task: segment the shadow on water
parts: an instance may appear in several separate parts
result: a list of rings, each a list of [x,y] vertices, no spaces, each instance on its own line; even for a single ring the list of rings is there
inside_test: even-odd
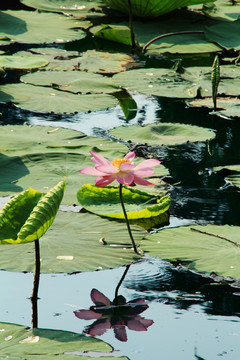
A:
[[[4,196],[4,192],[19,192],[23,190],[23,188],[17,185],[18,179],[19,179],[29,174],[29,170],[28,169],[20,157],[16,156],[12,157],[9,157],[5,155],[0,153],[0,176],[1,180],[0,185],[0,191]]]

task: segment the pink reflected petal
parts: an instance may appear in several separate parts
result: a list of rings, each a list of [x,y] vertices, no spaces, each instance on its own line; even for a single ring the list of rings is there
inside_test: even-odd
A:
[[[100,306],[110,306],[111,304],[110,300],[102,293],[96,289],[92,289],[91,294],[90,293],[91,298],[95,305]]]
[[[134,182],[135,178],[134,180],[134,175],[130,173],[129,174],[119,175],[119,173],[116,177],[116,179],[120,184],[125,185],[130,185]]]
[[[98,320],[91,325],[87,327],[84,331],[85,334],[88,334],[93,337],[98,336],[99,336],[103,335],[106,331],[106,330],[110,329],[111,325],[109,319],[106,319],[102,320]]]
[[[155,159],[147,159],[149,160],[145,160],[136,166],[135,170],[138,170],[146,168],[153,167],[161,163],[159,160]]]
[[[95,311],[89,310],[76,310],[78,311],[74,311],[75,316],[80,319],[87,320],[97,319],[101,317],[102,315],[102,314],[94,312]]]
[[[107,185],[111,183],[115,180],[115,176],[108,175],[110,176],[100,176],[95,179],[95,182],[96,186],[102,187]]]
[[[150,185],[154,185],[154,184],[140,177],[136,176],[134,176],[134,182],[140,185],[144,185],[148,186]]]
[[[129,152],[124,158],[129,160],[132,161],[135,157],[135,152]]]
[[[87,167],[79,171],[80,173],[94,176],[99,176],[103,174],[94,167]]]
[[[127,324],[127,325],[130,330],[139,331],[147,331],[147,328],[153,324],[153,320],[144,319],[140,317],[137,317],[133,319],[128,321]]]
[[[102,165],[106,165],[110,163],[108,160],[98,153],[94,152],[95,151],[90,151],[90,153],[93,157],[90,159],[97,164]]]
[[[118,341],[126,342],[127,340],[127,336],[126,332],[125,325],[115,325],[114,328],[114,332],[116,339],[120,340]]]

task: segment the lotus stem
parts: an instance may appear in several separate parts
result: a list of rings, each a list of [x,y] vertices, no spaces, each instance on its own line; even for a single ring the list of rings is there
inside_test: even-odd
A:
[[[128,0],[129,16],[129,26],[130,30],[131,40],[132,51],[136,50],[137,48],[136,39],[135,41],[135,36],[133,28],[133,22],[132,11],[132,7],[131,0]]]
[[[129,269],[131,264],[130,264],[128,265],[127,265],[125,270],[115,290],[115,294],[114,301],[117,301],[118,293],[118,291],[123,281],[124,280]],[[114,305],[118,305],[117,303]]]
[[[134,240],[133,237],[130,226],[126,211],[123,199],[122,192],[122,184],[120,184],[119,187],[119,194],[120,200],[124,215],[128,231],[135,253],[138,253],[136,245]]]
[[[32,306],[32,327],[33,329],[38,327],[38,310],[37,306],[38,296],[39,283],[40,279],[40,254],[39,239],[37,239],[34,241],[35,251],[35,270],[34,277],[33,290],[31,298]]]
[[[193,34],[204,34],[204,31],[198,30],[200,31],[183,31],[174,33],[173,31],[173,33],[169,33],[161,35],[158,36],[149,41],[147,44],[146,43],[142,49],[142,52],[145,53],[147,49],[148,46],[154,42],[160,39],[170,36],[180,35]]]

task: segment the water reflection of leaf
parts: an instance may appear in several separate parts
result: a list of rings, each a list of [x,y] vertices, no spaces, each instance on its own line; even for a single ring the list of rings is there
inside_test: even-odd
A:
[[[144,299],[140,299],[130,302],[126,302],[126,300],[123,296],[119,295],[111,302],[106,296],[96,289],[92,289],[90,296],[95,305],[88,310],[78,310],[73,313],[80,319],[87,320],[97,319],[93,323],[85,328],[84,333],[94,337],[103,335],[108,329],[113,328],[115,336],[119,341],[127,342],[126,327],[135,331],[147,331],[148,327],[153,324],[153,320],[142,318],[139,314],[145,311],[148,307]]]

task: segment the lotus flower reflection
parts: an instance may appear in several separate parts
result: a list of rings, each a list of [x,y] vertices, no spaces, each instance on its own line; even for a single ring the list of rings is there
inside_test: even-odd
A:
[[[147,328],[153,324],[153,320],[145,319],[138,315],[147,309],[148,305],[144,303],[144,299],[140,299],[132,302],[126,302],[126,299],[120,295],[115,298],[112,302],[104,295],[96,289],[92,289],[90,296],[95,305],[88,310],[78,310],[74,312],[75,316],[80,319],[87,320],[97,319],[93,323],[85,328],[84,333],[94,337],[103,335],[108,329],[113,328],[115,336],[119,341],[127,342],[126,326],[131,330],[138,331],[147,331]]]
[[[95,167],[88,167],[80,170],[81,173],[98,177],[95,180],[96,185],[102,187],[107,185],[111,183],[116,180],[123,185],[133,186],[137,184],[144,185],[153,185],[153,184],[142,178],[152,175],[155,171],[151,168],[161,163],[160,161],[155,159],[151,159],[145,160],[136,166],[133,160],[136,154],[133,152],[128,153],[123,159],[116,158],[111,162],[96,152],[90,151],[90,153],[92,156],[91,160],[95,163]]]

